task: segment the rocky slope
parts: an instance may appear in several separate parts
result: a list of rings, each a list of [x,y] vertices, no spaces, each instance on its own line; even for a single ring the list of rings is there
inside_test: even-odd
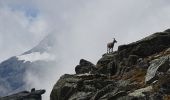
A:
[[[76,74],[70,75],[71,74],[66,74],[61,77],[54,86],[50,96],[50,100],[170,100],[170,83],[169,85],[170,79],[170,29],[163,32],[158,32],[151,35],[143,39],[136,42],[125,45],[118,46],[118,50],[113,53],[105,54],[102,57],[95,65],[90,62],[83,59],[80,60],[80,64],[76,66],[75,70]]]

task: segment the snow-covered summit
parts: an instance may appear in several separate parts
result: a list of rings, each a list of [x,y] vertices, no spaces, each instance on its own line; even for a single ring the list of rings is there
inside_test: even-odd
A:
[[[41,53],[39,52],[33,52],[29,54],[19,55],[21,56],[15,56],[19,59],[17,60],[23,60],[25,62],[30,61],[28,62],[42,61],[51,61],[55,60],[55,56],[46,52]]]
[[[57,41],[56,43],[57,39],[56,41],[56,35],[54,34],[49,34],[41,41],[40,42],[37,46],[36,46],[30,50],[22,54],[29,54],[33,52],[38,52],[43,53],[44,52],[48,52],[52,51],[52,50],[56,45]]]

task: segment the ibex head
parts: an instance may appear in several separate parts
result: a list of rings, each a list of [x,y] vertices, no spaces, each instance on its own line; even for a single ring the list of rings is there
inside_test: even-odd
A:
[[[115,38],[113,38],[113,43],[117,43],[117,42]]]

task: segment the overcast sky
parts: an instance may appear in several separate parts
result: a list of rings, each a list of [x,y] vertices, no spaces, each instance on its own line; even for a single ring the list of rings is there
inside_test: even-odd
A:
[[[38,44],[47,34],[52,33],[56,34],[59,44],[62,48],[59,49],[62,56],[62,63],[68,63],[62,66],[68,66],[69,64],[68,71],[73,70],[76,62],[78,64],[79,59],[84,58],[89,60],[95,63],[100,58],[102,54],[106,52],[106,43],[112,41],[113,36],[117,39],[118,43],[114,49],[116,50],[118,45],[130,43],[149,35],[154,32],[164,31],[164,30],[169,28],[170,24],[170,0],[0,0],[0,62],[12,56],[18,55],[32,48]]]

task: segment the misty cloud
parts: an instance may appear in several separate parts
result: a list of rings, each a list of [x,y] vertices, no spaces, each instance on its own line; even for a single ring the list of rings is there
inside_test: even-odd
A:
[[[12,56],[20,54],[30,49],[38,44],[47,34],[51,33],[56,34],[56,46],[55,51],[57,58],[56,60],[60,62],[54,68],[54,66],[49,69],[49,67],[39,69],[35,72],[31,70],[27,73],[27,78],[26,80],[30,87],[34,87],[43,88],[47,89],[47,93],[46,98],[48,98],[50,91],[57,80],[61,74],[74,72],[74,68],[81,58],[84,58],[93,62],[94,64],[100,58],[102,54],[106,52],[106,43],[112,41],[113,36],[117,39],[118,43],[114,49],[115,51],[118,45],[132,42],[142,38],[154,32],[158,31],[162,31],[169,28],[170,16],[170,5],[169,1],[165,0],[109,0],[42,0],[5,0],[0,2],[0,53],[1,51],[0,61]]]

